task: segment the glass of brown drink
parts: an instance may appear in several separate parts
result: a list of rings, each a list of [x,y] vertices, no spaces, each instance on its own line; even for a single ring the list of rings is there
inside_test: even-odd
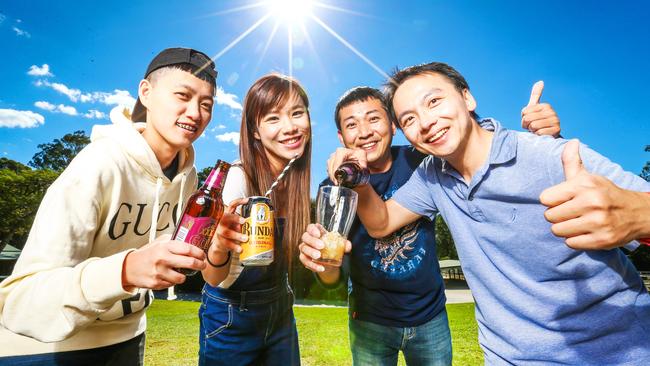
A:
[[[320,264],[332,266],[340,266],[342,259],[348,234],[355,217],[358,197],[357,193],[351,189],[339,186],[324,186],[319,189],[316,205],[316,221],[324,228],[325,232],[322,232],[321,239],[324,243],[326,247],[321,250],[321,257],[313,261]]]

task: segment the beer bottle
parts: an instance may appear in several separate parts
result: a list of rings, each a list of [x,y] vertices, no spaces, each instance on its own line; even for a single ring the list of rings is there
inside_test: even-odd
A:
[[[223,214],[224,206],[222,199],[222,192],[230,166],[230,164],[219,159],[216,164],[203,184],[200,189],[193,193],[189,198],[181,219],[173,235],[172,239],[186,242],[202,249],[207,252],[219,222]],[[188,276],[195,275],[198,271],[180,268],[176,270]]]
[[[368,168],[361,168],[356,162],[352,161],[347,161],[340,165],[334,174],[336,180],[337,185],[352,188],[356,187],[356,186],[368,183],[370,176]]]

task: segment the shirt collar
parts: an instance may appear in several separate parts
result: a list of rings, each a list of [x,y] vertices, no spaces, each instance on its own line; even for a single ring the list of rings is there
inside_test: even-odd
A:
[[[480,126],[485,129],[494,132],[489,159],[489,165],[496,165],[508,162],[516,157],[517,147],[517,140],[515,134],[506,129],[504,129],[500,122],[492,118],[483,118],[478,121]],[[457,171],[445,160],[441,158],[441,171],[448,174]]]
[[[497,120],[490,118],[484,118],[480,123],[483,128],[494,131],[489,160],[489,164],[492,165],[503,164],[515,158],[517,153],[517,139],[515,133],[512,132],[504,128]]]

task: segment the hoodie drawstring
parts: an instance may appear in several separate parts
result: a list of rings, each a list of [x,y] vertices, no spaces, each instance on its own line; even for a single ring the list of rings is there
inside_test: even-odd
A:
[[[176,216],[176,221],[177,225],[180,225],[180,220],[182,215],[183,209],[183,197],[184,187],[186,182],[187,174],[183,174],[181,181],[179,194],[178,205]],[[167,289],[167,300],[175,300],[177,297],[174,290],[174,286],[172,286]]]
[[[153,242],[155,240],[157,231],[157,224],[160,207],[160,200],[159,196],[163,181],[161,177],[158,177],[157,180],[156,185],[155,198],[153,207],[152,214],[151,226],[149,236],[149,242]]]
[[[182,177],[180,187],[178,203],[178,207],[176,215],[176,219],[177,225],[180,224],[180,220],[182,215],[182,213],[184,210],[183,204],[184,204],[183,200],[183,196],[184,188],[186,182],[187,174],[183,174]]]

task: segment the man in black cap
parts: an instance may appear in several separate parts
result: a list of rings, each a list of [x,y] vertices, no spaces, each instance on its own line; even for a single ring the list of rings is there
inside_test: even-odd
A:
[[[202,133],[211,119],[217,71],[209,57],[195,50],[183,48],[165,49],[152,60],[139,86],[137,103],[129,121],[120,113],[110,113],[114,124],[94,127],[89,145],[81,151],[49,189],[40,206],[26,244],[11,276],[0,284],[0,365],[141,365],[143,361],[146,320],[144,310],[151,302],[151,289],[162,289],[184,282],[186,277],[173,268],[201,270],[205,267],[203,251],[186,243],[170,240],[170,235],[183,209],[183,204],[198,185],[192,144]]]

